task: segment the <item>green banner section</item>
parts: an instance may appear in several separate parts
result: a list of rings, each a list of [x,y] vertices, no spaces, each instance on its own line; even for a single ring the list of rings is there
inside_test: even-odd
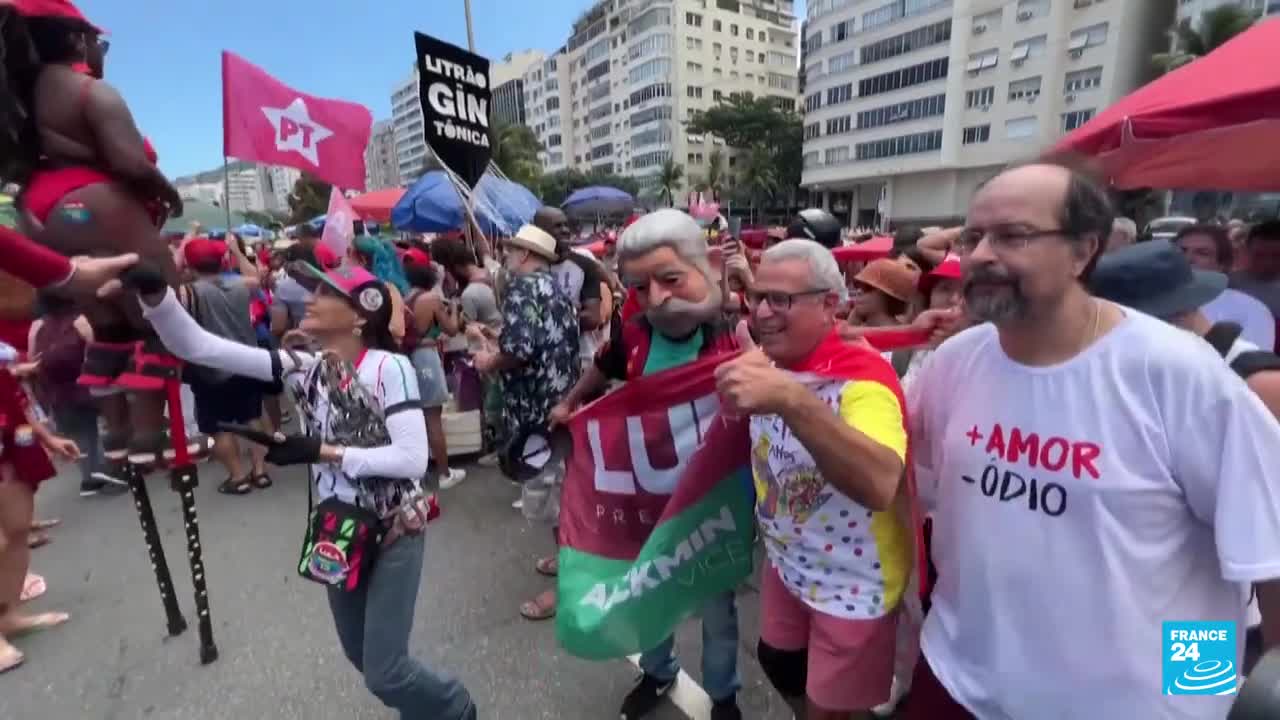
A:
[[[744,466],[718,482],[705,496],[675,516],[665,519],[654,529],[635,560],[614,560],[563,546],[559,554],[558,606],[556,620],[558,641],[573,655],[592,660],[616,658],[652,649],[673,632],[682,620],[699,612],[705,602],[716,595],[731,590],[751,574],[753,565],[754,511],[749,468]]]

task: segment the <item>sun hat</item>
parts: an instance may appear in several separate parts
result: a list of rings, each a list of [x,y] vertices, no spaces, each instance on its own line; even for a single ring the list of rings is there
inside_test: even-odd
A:
[[[527,250],[549,261],[553,261],[557,258],[556,249],[557,244],[555,238],[537,226],[526,224],[519,229],[516,234],[503,240],[507,245]]]
[[[1160,318],[1175,317],[1199,308],[1221,294],[1227,286],[1227,276],[1221,273],[1199,270],[1192,267],[1179,249],[1167,240],[1151,240],[1126,247],[1103,255],[1089,279],[1089,286],[1094,295]]]
[[[855,276],[854,280],[878,290],[891,297],[903,302],[910,301],[915,291],[917,273],[899,262],[886,258],[880,258],[869,263]]]

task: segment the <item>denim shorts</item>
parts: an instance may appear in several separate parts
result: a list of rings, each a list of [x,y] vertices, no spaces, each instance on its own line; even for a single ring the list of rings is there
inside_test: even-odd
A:
[[[434,408],[443,407],[448,398],[448,390],[446,377],[439,351],[434,347],[419,347],[412,352],[411,360],[417,374],[421,399],[423,408]]]

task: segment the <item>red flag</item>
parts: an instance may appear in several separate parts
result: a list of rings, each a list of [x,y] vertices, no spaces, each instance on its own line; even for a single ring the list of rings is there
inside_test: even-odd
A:
[[[256,66],[225,50],[222,58],[224,105],[224,154],[230,157],[301,169],[342,189],[365,189],[364,153],[371,135],[372,117],[368,109],[358,104],[312,96],[289,88]]]

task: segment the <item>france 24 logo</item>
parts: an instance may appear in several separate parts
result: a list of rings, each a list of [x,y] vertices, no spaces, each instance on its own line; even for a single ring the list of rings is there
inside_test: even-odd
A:
[[[1236,693],[1240,680],[1237,670],[1236,622],[1173,621],[1162,623],[1163,667],[1164,695],[1227,695]]]

